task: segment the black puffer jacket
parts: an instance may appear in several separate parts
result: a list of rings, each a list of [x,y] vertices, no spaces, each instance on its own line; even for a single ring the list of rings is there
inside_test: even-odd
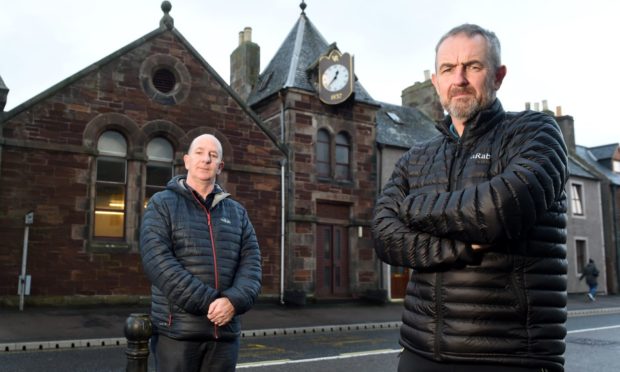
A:
[[[564,187],[568,176],[566,148],[557,123],[549,116],[538,112],[505,113],[497,99],[491,107],[468,122],[460,140],[451,133],[449,117],[440,127],[441,135],[425,143],[415,145],[397,162],[394,172],[377,201],[373,224],[377,253],[381,259],[392,265],[414,268],[407,289],[400,344],[415,353],[439,362],[521,365],[563,371],[566,329],[566,198]],[[472,251],[471,244],[484,244],[489,246],[481,251]]]
[[[185,185],[185,176],[176,176],[167,185],[167,189],[154,195],[150,200],[143,217],[140,240],[140,248],[144,270],[152,284],[151,319],[156,332],[173,338],[191,340],[232,339],[240,335],[239,315],[250,309],[258,295],[261,285],[261,261],[259,247],[255,233],[246,211],[239,203],[233,200],[216,185],[216,194],[209,211]],[[205,317],[211,302],[220,297],[227,297],[234,306],[236,315],[230,323],[222,327],[217,327]]]

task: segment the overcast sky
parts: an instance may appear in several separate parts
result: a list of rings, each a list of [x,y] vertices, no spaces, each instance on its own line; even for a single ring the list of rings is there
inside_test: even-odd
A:
[[[620,103],[620,73],[615,69],[620,60],[618,41],[620,34],[620,0],[382,0],[307,0],[306,14],[328,42],[336,42],[340,50],[354,55],[356,76],[374,99],[400,105],[402,90],[424,79],[424,70],[433,70],[434,48],[439,38],[452,27],[465,22],[476,23],[495,32],[502,42],[503,62],[509,69],[498,95],[507,111],[523,110],[526,102],[547,102],[552,112],[561,105],[563,114],[574,116],[577,143],[588,147],[620,142],[620,121],[608,111]],[[157,28],[162,14],[160,0],[18,0],[0,0],[0,75],[10,90],[5,111],[9,110],[75,73]],[[178,30],[225,80],[229,81],[229,54],[238,46],[238,33],[245,27],[252,27],[252,40],[261,47],[261,70],[265,67],[299,18],[301,0],[172,0],[171,14]]]

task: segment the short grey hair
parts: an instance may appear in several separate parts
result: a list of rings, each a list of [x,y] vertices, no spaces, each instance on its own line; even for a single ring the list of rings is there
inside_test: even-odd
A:
[[[465,34],[467,37],[472,38],[477,35],[480,35],[486,39],[489,47],[489,52],[488,56],[491,67],[495,72],[501,65],[501,47],[500,42],[494,32],[483,28],[475,24],[467,24],[467,23],[455,27],[441,37],[441,38],[437,44],[435,50],[436,55],[441,44],[448,38],[461,34]],[[437,64],[437,59],[434,63]]]

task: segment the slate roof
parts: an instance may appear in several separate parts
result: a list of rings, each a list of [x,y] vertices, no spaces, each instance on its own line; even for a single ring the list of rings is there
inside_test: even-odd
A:
[[[272,59],[264,70],[259,76],[257,83],[248,97],[248,104],[251,106],[274,94],[283,89],[290,88],[296,88],[311,92],[316,92],[314,85],[310,80],[308,73],[309,68],[318,62],[318,58],[336,45],[329,44],[312,23],[303,11],[298,20]],[[373,104],[377,104],[357,80],[354,85],[355,100]]]
[[[414,143],[427,140],[439,134],[435,122],[416,108],[400,106],[387,103],[380,102],[381,108],[378,110],[376,118],[377,130],[377,142],[381,144],[405,149],[409,149]]]
[[[261,129],[271,140],[274,144],[283,154],[287,153],[286,146],[266,127],[264,123],[252,109],[238,95],[229,85],[213,68],[175,27],[173,18],[167,13],[171,10],[165,6],[167,2],[163,2],[162,7],[164,14],[160,21],[160,27],[129,44],[78,72],[19,105],[9,111],[4,113],[0,118],[2,122],[10,120],[13,117],[26,110],[94,71],[99,69],[106,64],[111,61],[118,58],[154,38],[166,32],[170,32],[178,41],[190,51],[194,58],[196,58],[222,88],[238,103],[240,107]]]
[[[599,160],[611,158],[611,155],[619,145],[617,144],[609,144],[611,145],[600,146],[589,148],[578,145],[576,147],[576,151],[580,158],[584,159],[589,164],[606,177],[613,185],[620,185],[620,174],[615,173],[615,172],[599,163]]]
[[[611,159],[615,152],[618,147],[617,143],[605,145],[587,148],[591,154],[596,160]]]
[[[579,177],[593,179],[598,179],[598,177],[588,171],[584,166],[580,164],[578,160],[571,156],[568,156],[568,168],[570,176],[574,176]]]

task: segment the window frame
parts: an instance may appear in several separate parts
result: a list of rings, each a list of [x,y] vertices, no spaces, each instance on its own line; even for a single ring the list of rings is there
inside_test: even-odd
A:
[[[572,181],[570,184],[571,213],[573,216],[582,218],[586,216],[585,210],[584,187],[583,183]]]
[[[328,179],[332,178],[332,168],[331,164],[332,160],[332,154],[331,147],[332,137],[329,131],[325,128],[322,128],[317,131],[317,137],[315,149],[316,153],[316,162],[315,167],[317,174],[318,178]],[[321,165],[326,168],[326,172],[321,170]],[[323,159],[323,156],[318,154],[324,154],[327,153],[327,154]],[[321,137],[324,133],[326,141]]]
[[[123,133],[114,129],[105,129],[97,139],[97,147],[98,153],[95,159],[94,182],[94,189],[92,215],[92,239],[96,241],[125,241],[127,236],[126,230],[127,222],[127,214],[128,210],[127,206],[128,186],[128,161],[127,157],[128,151],[128,143],[127,139]],[[122,189],[123,200],[121,208],[103,208],[97,206],[100,195],[100,187],[110,186],[115,185]],[[98,221],[104,224],[105,218],[98,218],[97,214],[105,214],[122,215],[122,220],[119,235],[98,235]],[[100,160],[118,161],[123,163],[123,175],[122,180],[100,180],[99,177],[101,170],[101,164]],[[102,141],[109,141],[104,138],[107,133],[116,133],[117,137],[123,140],[123,151],[119,152],[113,150],[101,149]]]

